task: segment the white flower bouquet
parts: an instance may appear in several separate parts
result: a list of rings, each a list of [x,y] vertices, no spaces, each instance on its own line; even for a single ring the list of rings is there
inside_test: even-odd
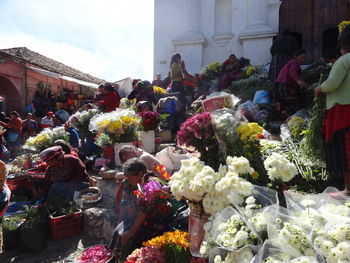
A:
[[[290,256],[294,258],[304,256],[316,257],[316,252],[312,244],[311,239],[311,230],[302,228],[295,222],[297,221],[295,217],[291,215],[290,211],[282,207],[276,206],[270,206],[268,210],[269,210],[268,224],[268,236],[273,245],[282,249]]]
[[[275,246],[270,240],[266,240],[261,248],[255,257],[251,262],[252,263],[323,263],[324,261],[322,257],[318,255],[314,256],[298,256],[300,257],[291,256],[283,247]]]
[[[56,140],[64,140],[68,142],[70,137],[68,132],[66,132],[64,127],[60,126],[62,127],[58,127],[51,129],[45,129],[35,136],[33,137],[28,138],[23,147],[24,149],[28,149],[36,151],[41,151],[52,146]]]
[[[280,154],[274,152],[271,156],[267,157],[265,161],[264,160],[264,165],[270,180],[273,181],[277,181],[288,182],[294,178],[298,173],[297,167],[286,158]]]
[[[253,260],[254,256],[254,254],[251,249],[247,247],[247,248],[241,250],[237,252],[228,251],[224,249],[220,248],[216,248],[211,250],[210,252],[209,259],[209,263],[230,263],[234,262],[245,263],[249,263]]]
[[[85,134],[86,134],[89,132],[89,128],[90,120],[95,116],[101,112],[97,109],[91,109],[87,110],[79,112],[79,111],[69,117],[68,122],[69,126],[74,128]]]
[[[245,248],[249,248],[253,251],[257,252],[259,248],[262,244],[262,240],[252,227],[246,221],[244,217],[236,210],[231,207],[226,207],[222,212],[218,213],[209,221],[208,221],[204,227],[205,233],[205,240],[202,244],[200,252],[204,255],[208,255],[210,250],[216,246],[226,249],[226,250],[235,252]]]
[[[129,142],[133,141],[136,137],[136,132],[140,124],[141,119],[134,111],[126,109],[116,109],[115,111],[107,113],[102,113],[95,116],[91,119],[89,126],[89,131],[94,131],[100,134],[104,133],[108,135],[114,143],[119,142]]]

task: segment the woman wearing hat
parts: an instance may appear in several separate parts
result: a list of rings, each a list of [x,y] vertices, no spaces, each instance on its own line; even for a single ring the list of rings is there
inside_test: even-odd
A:
[[[89,187],[89,177],[87,173],[86,169],[84,165],[80,159],[71,155],[66,155],[63,151],[61,146],[56,146],[48,148],[40,153],[40,157],[42,161],[47,163],[48,167],[45,173],[45,193],[48,193],[48,200],[51,195],[57,195],[69,200],[73,200],[75,190],[76,191],[80,191],[85,188]]]
[[[327,113],[324,121],[325,125],[324,130],[326,142],[326,159],[327,169],[332,175],[338,185],[343,185],[343,181],[345,184],[345,189],[343,193],[350,195],[350,110],[350,32],[347,32],[340,37],[338,44],[340,48],[341,56],[334,64],[327,80],[320,86],[315,89],[315,94],[316,96],[322,93],[326,93],[326,103]]]

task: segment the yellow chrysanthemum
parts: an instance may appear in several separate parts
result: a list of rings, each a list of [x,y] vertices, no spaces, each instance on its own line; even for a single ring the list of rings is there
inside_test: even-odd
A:
[[[121,121],[117,120],[118,121],[111,122],[107,127],[107,131],[110,132],[114,132],[122,128],[122,124]]]
[[[129,125],[132,123],[132,117],[130,116],[125,116],[121,117],[121,121],[124,122],[122,123],[128,126]]]
[[[345,28],[346,26],[350,25],[350,21],[343,21],[338,25],[339,33],[340,34],[341,34]]]
[[[166,95],[167,93],[168,92],[164,89],[160,87],[156,86],[154,86],[153,89],[154,93],[162,95]]]
[[[249,76],[253,74],[256,70],[257,69],[253,66],[251,66],[246,70],[246,74]]]
[[[158,248],[159,249],[168,244],[174,244],[180,246],[184,248],[188,248],[189,246],[189,234],[186,232],[180,231],[178,230],[174,232],[167,232],[161,236],[156,237],[148,241],[143,243],[143,246],[147,247],[150,246],[154,246]]]
[[[256,123],[249,123],[240,126],[236,128],[236,130],[241,140],[245,142],[251,141],[258,140],[259,137],[258,136],[263,132],[263,128]]]
[[[104,120],[100,122],[97,124],[98,129],[102,129],[106,127],[109,123],[109,120]]]

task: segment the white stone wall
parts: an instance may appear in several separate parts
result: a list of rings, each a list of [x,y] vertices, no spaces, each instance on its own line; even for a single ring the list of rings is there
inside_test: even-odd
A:
[[[255,64],[264,64],[269,63],[271,58],[269,50],[272,43],[272,39],[277,33],[279,25],[279,14],[280,0],[155,0],[154,50],[154,74],[160,72],[164,78],[169,70],[169,66],[171,55],[176,52],[180,53],[185,61],[188,71],[192,73],[196,73],[200,71],[203,66],[216,61],[223,62],[232,52],[238,57],[243,56],[250,59]]]

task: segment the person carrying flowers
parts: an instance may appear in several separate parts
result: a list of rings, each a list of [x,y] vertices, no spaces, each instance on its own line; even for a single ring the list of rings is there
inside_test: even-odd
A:
[[[65,199],[73,200],[75,190],[76,191],[80,191],[88,187],[89,187],[89,177],[87,173],[86,169],[84,165],[80,159],[71,155],[65,155],[63,151],[61,146],[53,146],[41,152],[39,156],[42,161],[47,163],[48,167],[45,173],[45,193],[48,193],[48,200],[52,196],[57,195]]]
[[[124,231],[120,236],[118,227],[114,230],[113,238],[108,247],[114,249],[119,237],[122,246],[121,248],[127,255],[136,248],[141,246],[142,242],[146,241],[167,231],[167,221],[171,212],[171,206],[168,200],[169,198],[168,189],[161,184],[158,180],[147,173],[147,169],[143,162],[136,158],[131,158],[124,164],[123,171],[127,179],[123,181],[118,190],[116,201],[118,217],[118,223],[124,222]]]
[[[335,62],[328,78],[324,83],[315,89],[315,94],[316,96],[322,93],[326,93],[326,103],[327,113],[324,122],[324,130],[326,142],[326,160],[327,168],[338,181],[344,180],[345,184],[345,188],[344,193],[350,195],[350,117],[349,119],[350,111],[350,32],[342,34],[342,35],[338,42],[342,56]]]

